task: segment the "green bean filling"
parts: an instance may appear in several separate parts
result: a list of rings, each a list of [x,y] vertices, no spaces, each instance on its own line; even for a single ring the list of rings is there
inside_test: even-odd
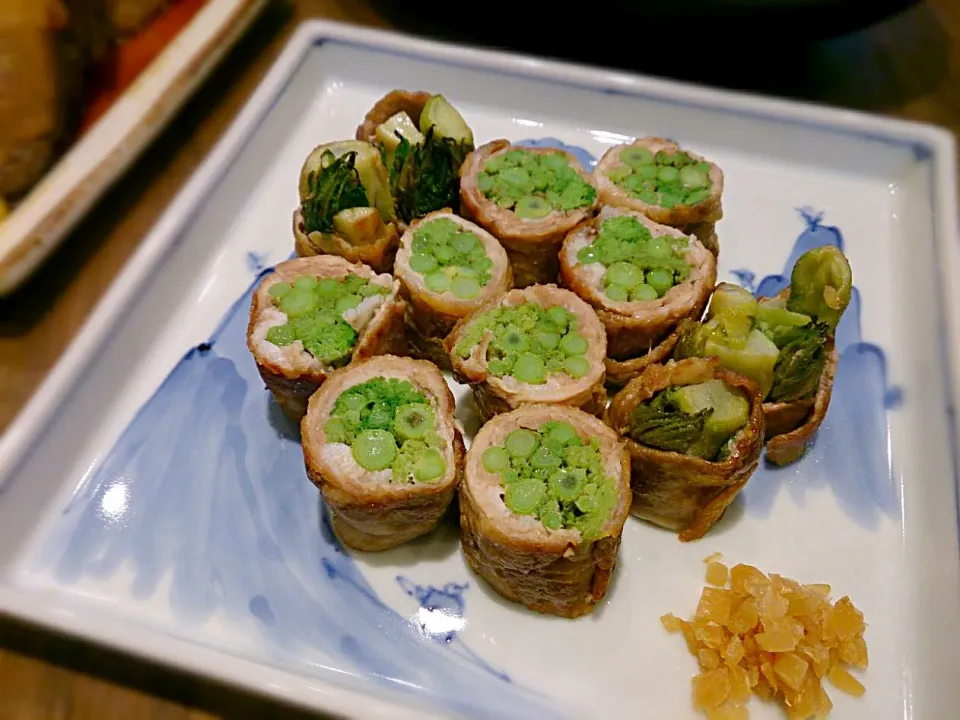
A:
[[[501,307],[487,311],[471,322],[454,351],[461,358],[467,358],[488,330],[494,336],[488,346],[486,358],[488,372],[497,377],[511,376],[523,384],[543,385],[551,374],[563,372],[575,379],[585,376],[590,371],[590,363],[585,356],[588,349],[588,340],[577,331],[577,316],[560,306],[544,308],[533,301],[514,307]]]
[[[416,231],[413,238],[410,266],[414,271],[422,275],[427,288],[434,293],[451,292],[457,299],[468,300],[475,299],[490,280],[493,263],[486,253],[481,240],[476,234],[466,231],[457,223],[447,218],[437,218],[421,225]]]
[[[673,153],[661,150],[655,153],[643,146],[629,146],[620,151],[619,158],[620,164],[615,166],[607,174],[610,180],[638,199],[649,205],[671,208],[679,205],[694,206],[708,198],[710,194],[711,181],[709,175],[710,163],[696,161],[683,151]]]
[[[420,482],[429,483],[438,481],[446,474],[447,464],[442,451],[444,442],[436,430],[436,416],[425,395],[407,381],[393,378],[377,377],[344,390],[337,399],[325,427],[328,442],[347,444],[356,463],[369,472],[392,469],[392,481],[400,483]]]
[[[489,199],[502,208],[510,210],[522,219],[540,219],[555,211],[564,212],[591,206],[596,199],[596,191],[570,164],[564,152],[536,153],[520,149],[512,149],[494,155],[488,159],[477,177],[478,189]]]
[[[269,328],[265,340],[282,347],[300,340],[307,351],[325,365],[340,366],[349,361],[358,337],[357,331],[343,319],[342,314],[358,306],[366,297],[388,294],[389,288],[370,283],[365,279],[356,275],[349,275],[341,279],[301,275],[291,283],[279,282],[272,285],[268,292],[275,306],[288,317],[287,323]]]
[[[538,430],[518,429],[511,432],[501,446],[491,446],[484,451],[481,460],[486,471],[499,475],[506,507],[515,514],[535,516],[547,529],[578,529],[586,540],[598,537],[617,500],[613,479],[605,475],[599,444],[595,437],[585,443],[571,424],[560,421],[547,421]]]
[[[852,278],[848,262],[840,250],[833,246],[824,246],[809,251],[800,257],[792,270],[790,300],[771,298],[758,301],[750,292],[738,286],[726,283],[719,285],[712,298],[704,322],[690,327],[681,337],[675,354],[679,357],[717,357],[723,366],[758,382],[763,398],[770,402],[791,402],[810,397],[816,393],[827,358],[829,339],[849,302],[852,289]]]
[[[654,300],[664,296],[669,289],[683,281],[689,276],[690,268],[684,257],[687,241],[667,235],[654,237],[648,227],[632,216],[622,215],[604,220],[594,241],[579,251],[577,257],[582,264],[601,263],[605,269],[603,279],[605,295],[615,302]]]
[[[704,383],[668,388],[657,393],[651,398],[636,407],[630,418],[629,435],[634,441],[660,450],[679,453],[711,461],[724,459],[729,453],[732,438],[747,422],[749,414],[749,402],[743,393],[726,385],[720,380],[712,380]]]

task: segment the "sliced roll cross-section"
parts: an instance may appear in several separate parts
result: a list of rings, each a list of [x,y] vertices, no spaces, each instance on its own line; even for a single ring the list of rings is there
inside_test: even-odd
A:
[[[607,380],[619,385],[640,373],[647,364],[664,360],[671,354],[676,343],[678,323],[685,318],[700,319],[716,281],[716,259],[695,237],[652,221],[642,214],[621,208],[604,207],[596,218],[579,226],[566,237],[561,253],[561,274],[564,284],[592,306],[605,327],[607,336]]]
[[[460,187],[460,170],[466,156],[474,150],[473,133],[460,113],[441,95],[418,91],[393,90],[380,99],[368,113],[356,133],[357,140],[369,142],[378,147],[388,170],[398,218],[402,227],[415,219],[437,210],[457,206]]]
[[[703,323],[694,323],[683,329],[674,354],[678,357],[717,357],[726,368],[752,379],[759,385],[764,404],[767,459],[778,465],[790,464],[801,456],[821,424],[829,406],[838,358],[835,346],[835,329],[851,298],[852,278],[849,263],[841,251],[833,246],[822,246],[808,251],[799,258],[792,269],[791,284],[776,297],[756,299],[748,290],[723,282],[716,288]]]
[[[602,325],[592,309],[572,292],[549,285],[536,285],[512,291],[494,298],[458,323],[445,341],[456,380],[471,385],[478,410],[484,419],[529,403],[541,403],[578,407],[599,416],[607,400],[604,385],[605,370],[606,336]]]
[[[403,235],[395,263],[395,276],[400,280],[403,293],[408,302],[406,316],[407,332],[410,349],[414,355],[430,360],[443,369],[450,369],[450,357],[442,343],[456,323],[495,296],[511,289],[512,275],[505,251],[494,237],[474,224],[445,209],[430,214],[412,224]]]
[[[716,256],[719,252],[719,245],[715,230],[715,223],[722,218],[722,196],[724,177],[719,167],[696,154],[683,149],[675,142],[659,137],[645,137],[628,144],[618,145],[607,150],[595,168],[593,175],[601,202],[606,205],[622,207],[642,213],[656,222],[675,227],[695,236]]]
[[[387,274],[378,275],[368,267],[333,256],[317,256],[284,261],[262,280],[253,294],[247,340],[261,376],[285,414],[298,423],[306,410],[307,401],[333,370],[354,360],[380,354],[403,351],[403,316],[406,305],[399,297],[399,283]]]
[[[569,231],[592,215],[597,205],[597,193],[587,173],[573,155],[559,148],[536,148],[512,145],[506,140],[496,140],[480,147],[466,159],[461,171],[461,212],[500,240],[506,249],[513,269],[515,285],[520,288],[531,285],[556,282],[559,270],[558,254],[564,238]]]
[[[681,541],[696,540],[706,534],[745,485],[758,466],[763,440],[763,412],[759,389],[750,379],[721,368],[717,360],[696,358],[650,366],[625,386],[612,400],[606,414],[609,425],[625,438],[631,460],[632,512],[637,516],[678,533]]]
[[[315,395],[301,424],[302,445],[307,475],[320,489],[337,536],[352,549],[378,551],[390,549],[433,530],[446,514],[457,488],[464,451],[463,437],[454,417],[454,399],[445,380],[436,367],[426,361],[384,355],[354,363],[335,372]]]
[[[315,148],[306,159],[301,170],[299,185],[300,205],[294,213],[293,226],[296,254],[301,257],[326,254],[339,256],[351,262],[363,262],[379,272],[390,272],[399,239],[394,206],[386,170],[377,149],[369,143],[351,140],[324,144]]]
[[[563,407],[530,405],[494,418],[480,429],[467,455],[460,493],[461,541],[466,563],[501,595],[536,611],[571,618],[591,612],[606,594],[617,558],[622,530],[630,511],[629,461],[621,439],[598,419],[579,410]]]

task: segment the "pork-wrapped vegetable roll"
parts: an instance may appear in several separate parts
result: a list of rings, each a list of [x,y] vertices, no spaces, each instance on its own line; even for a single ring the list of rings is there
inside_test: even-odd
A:
[[[457,216],[447,208],[430,214],[412,224],[403,235],[395,263],[395,276],[400,280],[403,293],[408,302],[406,317],[408,343],[413,354],[433,362],[443,369],[451,369],[449,355],[442,343],[457,322],[497,295],[508,291],[512,285],[512,275],[505,251],[494,237],[474,224]]]
[[[298,423],[303,416],[309,398],[333,370],[354,360],[380,354],[403,351],[403,316],[406,304],[399,296],[399,283],[387,274],[378,275],[367,266],[350,263],[339,257],[326,255],[289,260],[278,264],[272,273],[263,278],[253,295],[247,340],[261,376],[285,414]]]
[[[506,249],[512,266],[515,284],[518,288],[556,282],[559,270],[558,254],[564,238],[569,231],[592,215],[597,205],[597,194],[588,174],[572,154],[557,148],[536,148],[512,145],[506,140],[495,140],[480,147],[467,158],[461,170],[461,213],[497,237]]]
[[[308,477],[318,486],[329,511],[333,530],[346,545],[359,550],[376,551],[390,549],[433,530],[443,517],[455,495],[464,453],[462,434],[454,418],[455,403],[446,381],[436,367],[426,361],[384,355],[354,363],[333,373],[321,389],[310,398],[308,410],[301,423],[302,446]]]
[[[604,389],[606,342],[604,329],[592,308],[570,291],[551,285],[536,285],[521,289],[516,289],[492,299],[456,325],[446,340],[455,379],[471,386],[479,413],[485,419],[525,404],[540,403],[577,407],[597,415],[601,414],[606,401],[606,393]]]
[[[642,214],[621,208],[604,207],[596,218],[577,227],[565,239],[560,257],[562,282],[595,309],[607,332],[607,380],[620,385],[640,372],[646,364],[641,358],[649,354],[655,357],[668,356],[675,342],[674,331],[681,319],[700,319],[716,281],[716,259],[695,237],[673,228],[655,223]],[[662,343],[667,343],[669,350],[656,352]]]
[[[774,298],[756,299],[748,290],[725,282],[717,286],[703,323],[692,324],[684,329],[675,353],[677,357],[717,357],[725,367],[752,379],[759,385],[764,402],[768,459],[778,465],[788,464],[799,458],[822,422],[828,408],[838,359],[834,344],[835,329],[850,300],[852,289],[852,277],[849,263],[841,251],[832,245],[811,249],[798,259],[792,270],[790,286]]]
[[[574,408],[531,405],[496,417],[481,428],[467,454],[460,492],[461,542],[467,564],[503,596],[538,612],[573,618],[590,612],[606,593],[617,558],[622,530],[630,510],[629,462],[621,439],[598,419]]]
[[[753,381],[722,368],[716,359],[693,358],[660,365],[651,365],[639,376],[630,381],[612,400],[606,414],[609,425],[625,438],[631,460],[632,514],[678,533],[681,541],[697,540],[706,534],[745,485],[758,465],[763,441],[763,411],[759,389]]]
[[[314,149],[306,159],[301,170],[299,185],[300,205],[294,213],[293,226],[296,254],[301,257],[325,254],[336,255],[354,263],[361,262],[380,272],[391,272],[399,238],[387,172],[376,148],[368,143],[353,140],[323,144]]]
[[[460,170],[466,156],[475,149],[472,131],[462,116],[443,96],[419,91],[394,90],[381,98],[367,114],[356,134],[358,140],[370,142],[378,147],[388,171],[397,214],[402,225],[434,211],[457,207],[460,187]]]
[[[606,151],[594,170],[593,177],[601,202],[605,205],[622,207],[642,213],[656,222],[677,228],[688,234],[693,234],[716,256],[720,252],[714,224],[723,217],[721,199],[724,181],[723,173],[716,165],[664,138],[645,137],[628,144],[615,146]]]

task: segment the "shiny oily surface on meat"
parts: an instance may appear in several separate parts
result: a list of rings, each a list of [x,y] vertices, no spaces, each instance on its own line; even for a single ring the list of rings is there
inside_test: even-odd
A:
[[[690,275],[690,268],[683,255],[687,245],[686,239],[665,235],[654,237],[649,228],[633,216],[622,215],[603,220],[593,242],[579,251],[577,255],[578,261],[585,265],[599,263],[604,269],[602,281],[605,295],[614,302],[654,300],[663,296],[674,286],[684,281]]]
[[[757,382],[764,399],[773,402],[789,402],[809,397],[816,392],[827,360],[828,342],[850,300],[852,284],[849,262],[838,248],[830,246],[812,249],[798,259],[792,271],[790,297],[757,299],[746,289],[727,283],[720,284],[711,299],[704,323],[691,325],[683,334],[676,350],[677,357],[718,357],[722,365]]]
[[[711,461],[722,460],[727,456],[731,439],[748,422],[750,409],[748,398],[741,392],[726,385],[722,380],[716,379],[705,382],[664,389],[636,407],[630,417],[629,436],[637,442],[661,450],[681,453]]]
[[[613,182],[633,196],[650,205],[660,206],[668,209],[680,205],[695,206],[710,196],[711,181],[709,177],[710,163],[696,161],[683,151],[675,153],[663,150],[654,152],[643,146],[631,145],[624,148],[619,155],[620,163],[606,174]]]
[[[514,514],[535,516],[547,529],[577,529],[586,541],[596,538],[617,501],[617,495],[613,479],[604,474],[604,463],[599,444],[595,438],[585,443],[571,424],[563,421],[548,421],[537,429],[519,428],[507,435],[502,445],[491,446],[484,451],[482,461],[484,469],[499,476],[504,491],[503,502]]]
[[[482,242],[476,234],[468,231],[452,220],[441,217],[424,223],[417,228],[412,243],[412,252],[409,262],[411,269],[422,275],[425,286],[432,292],[439,294],[450,293],[459,300],[473,300],[490,281],[494,263],[487,255]]]
[[[518,147],[496,154],[487,160],[477,178],[477,186],[482,194],[503,209],[511,210],[517,217],[524,219],[540,219],[554,212],[565,212],[592,206],[596,197],[596,190],[571,167],[565,154],[561,152],[533,153]]]
[[[559,305],[545,308],[535,302],[528,302],[512,307],[500,307],[487,311],[472,321],[453,352],[465,359],[488,332],[493,335],[487,350],[487,370],[496,377],[511,376],[522,383],[537,385],[544,384],[550,375],[562,372],[577,380],[589,372],[590,364],[586,357],[588,343],[585,337],[577,331],[577,320],[575,315]]]
[[[326,365],[337,366],[348,361],[358,338],[358,333],[343,317],[344,313],[359,307],[366,298],[389,294],[388,288],[372,283],[352,273],[341,279],[331,278],[319,278],[309,275],[298,276],[292,283],[278,282],[271,286],[268,292],[275,307],[287,316],[288,321],[284,324],[271,327],[266,334],[267,341],[281,347],[299,340],[308,352]]]
[[[350,447],[353,459],[365,470],[372,472],[392,469],[392,482],[436,482],[445,475],[447,468],[442,452],[443,440],[436,430],[436,415],[425,394],[408,381],[395,378],[376,377],[343,391],[337,399],[324,428],[329,442],[346,444]]]

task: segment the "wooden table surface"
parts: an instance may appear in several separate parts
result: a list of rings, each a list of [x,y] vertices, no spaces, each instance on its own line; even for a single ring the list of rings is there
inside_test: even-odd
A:
[[[272,4],[227,60],[117,188],[111,191],[65,243],[63,249],[16,295],[0,303],[0,432],[30,397],[129,256],[250,95],[299,22],[314,16],[470,40],[470,33],[442,27],[429,17],[412,15],[396,3],[355,0],[292,0]],[[864,31],[804,47],[775,40],[761,55],[752,47],[701,67],[658,68],[616,55],[606,43],[593,47],[583,41],[569,52],[570,58],[645,72],[671,74],[691,80],[795,97],[941,124],[960,134],[960,1],[931,1]],[[128,720],[307,716],[232,690],[0,619],[0,720],[119,719]],[[485,35],[482,42],[535,51],[519,38]]]

